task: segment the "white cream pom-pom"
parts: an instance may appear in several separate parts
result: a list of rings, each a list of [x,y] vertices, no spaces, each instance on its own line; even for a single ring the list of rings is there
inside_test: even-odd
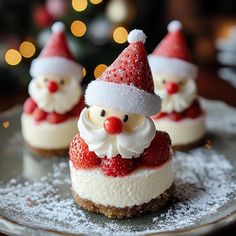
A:
[[[55,22],[52,26],[52,32],[56,33],[57,32],[64,32],[65,31],[65,27],[64,23],[60,22]]]
[[[146,41],[146,36],[142,30],[135,29],[131,31],[128,36],[128,41],[129,43],[133,43],[142,42],[144,44]]]
[[[181,29],[182,29],[182,23],[181,22],[177,20],[174,20],[170,22],[167,27],[169,33],[170,32],[175,32]]]

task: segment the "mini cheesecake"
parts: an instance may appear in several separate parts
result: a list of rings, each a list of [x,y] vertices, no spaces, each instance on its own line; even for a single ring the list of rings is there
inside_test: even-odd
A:
[[[78,118],[71,118],[62,123],[58,124],[52,124],[47,121],[37,122],[34,119],[31,115],[23,113],[21,118],[22,130],[22,134],[27,146],[34,150],[36,152],[42,155],[67,155],[68,147],[70,143],[77,131],[77,122]]]
[[[63,156],[68,154],[68,148],[71,141],[77,132],[77,122],[80,112],[84,106],[84,101],[82,96],[79,102],[75,105],[71,111],[61,115],[54,112],[52,113],[47,113],[39,109],[36,104],[32,99],[33,98],[28,98],[25,102],[22,115],[21,116],[21,121],[22,135],[24,140],[27,147],[34,152],[44,156]]]
[[[172,141],[173,149],[176,150],[186,150],[199,146],[204,142],[205,132],[205,118],[203,114],[199,117],[194,119],[187,118],[183,119],[182,120],[177,122],[171,120],[167,118],[164,118],[154,121],[157,130],[159,130],[166,131],[170,136]]]
[[[128,218],[140,215],[149,212],[156,211],[163,207],[172,197],[174,190],[174,180],[172,160],[171,158],[159,167],[153,168],[141,167],[130,174],[126,176],[118,177],[105,176],[101,169],[102,168],[95,168],[91,170],[81,169],[76,169],[70,161],[70,166],[72,185],[72,190],[73,196],[77,204],[89,211],[101,213],[110,218]]]
[[[45,156],[52,156],[57,155],[63,156],[67,154],[70,142],[76,133],[76,125],[80,112],[84,107],[84,101],[83,92],[80,83],[82,79],[82,66],[78,64],[68,46],[67,39],[65,32],[65,25],[61,22],[55,22],[52,26],[52,33],[44,47],[42,49],[38,57],[33,60],[30,67],[30,74],[32,78],[28,87],[29,98],[25,101],[21,118],[22,134],[25,142],[28,147],[35,152]]]
[[[123,50],[116,60],[94,81],[89,84],[85,92],[85,102],[89,107],[82,110],[78,123],[78,133],[71,142],[69,149],[72,192],[75,202],[81,207],[89,211],[103,214],[108,217],[120,219],[133,217],[158,210],[168,203],[174,193],[174,173],[172,165],[172,153],[170,136],[165,132],[157,131],[150,116],[158,113],[161,108],[161,98],[155,94],[153,81],[144,46],[147,37],[142,30],[135,29],[129,33],[128,38],[129,46]]]
[[[195,147],[199,146],[204,143],[206,133],[205,122],[205,115],[200,106],[198,101],[196,99],[190,107],[184,111],[180,113],[173,112],[171,113],[167,113],[161,112],[156,115],[152,117],[157,130],[164,131],[168,133],[171,139],[173,149],[181,151],[189,150]]]
[[[163,132],[157,132],[156,137],[149,148],[144,152],[145,158],[142,156],[136,158],[125,160],[119,156],[113,159],[99,158],[94,153],[89,151],[87,146],[78,133],[73,140],[70,147],[69,152],[71,160],[69,164],[72,184],[72,192],[74,199],[79,206],[92,212],[101,213],[110,218],[115,218],[119,219],[137,216],[150,212],[156,211],[166,205],[172,197],[174,192],[174,176],[172,156],[172,152],[169,145],[170,141],[169,136]],[[154,161],[154,159],[158,159],[158,162]],[[108,162],[108,165],[103,163]]]
[[[154,81],[155,89],[155,93],[162,97],[162,106],[160,112],[153,116],[152,117],[157,130],[167,131],[170,136],[174,150],[188,150],[194,147],[201,145],[204,140],[205,130],[204,114],[198,101],[197,88],[195,80],[198,76],[198,67],[193,62],[183,31],[181,22],[177,20],[173,20],[167,25],[168,33],[158,44],[154,50],[148,57]]]

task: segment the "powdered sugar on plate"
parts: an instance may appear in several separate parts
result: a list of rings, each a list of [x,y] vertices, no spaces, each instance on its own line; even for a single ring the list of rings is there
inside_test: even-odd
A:
[[[230,134],[236,134],[236,109],[227,105],[221,101],[212,101],[205,99],[202,98],[201,101],[202,106],[206,113],[206,123],[208,130],[220,131],[221,132],[226,132]]]
[[[85,233],[89,234],[93,233],[102,234],[143,234],[149,232],[156,232],[171,231],[188,227],[194,224],[200,224],[204,218],[210,217],[221,207],[235,197],[236,187],[234,170],[233,167],[225,157],[212,150],[208,150],[199,148],[189,153],[184,153],[178,152],[174,160],[176,172],[176,192],[173,200],[171,204],[160,212],[129,220],[125,220],[119,221],[106,219],[105,217],[87,212],[78,208],[71,198],[70,189],[70,181],[67,162],[61,161],[53,165],[52,171],[45,176],[41,177],[38,181],[31,181],[21,177],[11,180],[0,187],[0,208],[1,214],[21,224],[36,227],[71,233]]]
[[[172,231],[189,228],[219,219],[236,210],[235,202],[236,198],[236,176],[234,155],[235,151],[235,122],[232,117],[236,111],[224,105],[203,100],[203,106],[209,108],[207,122],[208,128],[213,136],[213,145],[205,146],[212,149],[199,148],[187,153],[177,152],[174,159],[176,174],[175,186],[176,191],[172,202],[161,211],[143,216],[127,220],[110,220],[101,215],[90,213],[79,208],[74,202],[71,196],[68,163],[68,159],[43,159],[33,155],[22,148],[22,140],[18,128],[15,132],[11,131],[12,136],[6,141],[0,155],[0,215],[20,224],[36,228],[59,231],[65,233],[105,235],[141,235],[153,232],[161,232]],[[14,124],[14,119],[9,121]]]

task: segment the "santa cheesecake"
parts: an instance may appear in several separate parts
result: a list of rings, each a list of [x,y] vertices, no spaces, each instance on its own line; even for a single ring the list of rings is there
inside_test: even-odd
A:
[[[75,62],[74,58],[69,49],[67,44],[64,30],[64,26],[61,22],[57,22],[52,26],[53,34],[40,54],[38,58],[34,59],[31,65],[30,72],[31,76],[33,77],[29,85],[29,92],[30,96],[24,104],[23,113],[21,119],[23,137],[27,145],[37,152],[43,155],[62,155],[66,154],[69,145],[72,139],[77,132],[77,121],[80,113],[84,106],[82,90],[80,84],[82,76],[82,69],[80,65]]]
[[[141,30],[133,30],[128,37],[129,45],[114,62],[97,80],[90,83],[86,91],[85,99],[89,107],[83,109],[78,122],[78,133],[74,138],[69,148],[72,189],[74,198],[78,205],[90,211],[104,214],[110,218],[127,218],[158,210],[172,198],[174,177],[172,163],[171,141],[167,133],[156,131],[154,123],[148,116],[155,114],[160,110],[161,100],[154,92],[154,86],[144,46],[146,37]]]
[[[187,150],[202,143],[205,133],[204,113],[202,110],[198,101],[197,94],[196,84],[194,80],[197,76],[197,67],[192,62],[185,40],[181,27],[182,28],[180,21],[172,21],[168,26],[168,33],[156,48],[152,54],[148,56],[149,61],[153,76],[155,88],[155,92],[162,98],[162,106],[161,111],[152,117],[155,123],[157,130],[161,130],[165,131],[170,135],[174,149],[177,150]]]

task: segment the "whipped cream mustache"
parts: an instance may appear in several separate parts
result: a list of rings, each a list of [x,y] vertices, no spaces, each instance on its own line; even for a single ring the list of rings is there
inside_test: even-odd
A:
[[[99,128],[93,124],[90,120],[88,116],[89,109],[85,108],[81,113],[78,123],[78,128],[80,135],[84,140],[88,144],[89,150],[95,152],[98,157],[105,157],[111,158],[116,156],[119,154],[124,158],[128,159],[133,157],[137,157],[148,147],[155,136],[156,131],[154,124],[150,118],[146,117],[144,120],[143,124],[136,128],[131,132],[124,131],[117,135],[109,135],[105,132],[104,128]]]
[[[52,112],[54,111],[62,114],[72,109],[73,107],[78,101],[82,93],[82,91],[79,85],[77,80],[72,78],[70,81],[54,93],[50,93],[46,87],[45,88],[41,88],[37,86],[37,79],[32,79],[29,85],[29,92],[30,96],[31,96],[40,108],[47,112]]]
[[[169,113],[173,111],[177,112],[181,112],[190,106],[193,101],[196,97],[197,95],[196,86],[195,82],[191,79],[188,79],[185,84],[181,91],[175,94],[170,95],[166,92],[164,88],[155,90],[155,93],[159,95],[161,97],[162,101],[162,106],[161,111]]]

